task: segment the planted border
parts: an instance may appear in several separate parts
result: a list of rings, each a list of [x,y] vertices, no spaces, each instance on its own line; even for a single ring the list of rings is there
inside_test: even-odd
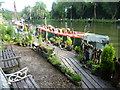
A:
[[[46,60],[50,63],[57,69],[62,73],[71,81],[76,85],[81,85],[81,80],[82,80],[81,76],[73,71],[72,68],[68,67],[65,66],[65,64],[64,66],[62,62],[57,55],[53,54],[53,52],[49,54],[48,53],[48,52],[45,53],[47,54],[43,53],[45,52],[42,48],[41,50],[41,46],[36,46],[36,49],[35,49],[39,54],[45,58],[46,58]],[[46,50],[47,51],[47,47]]]

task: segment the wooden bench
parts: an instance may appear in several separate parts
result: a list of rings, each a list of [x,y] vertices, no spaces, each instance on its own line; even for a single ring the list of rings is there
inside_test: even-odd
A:
[[[0,90],[7,88],[9,90],[10,90],[10,89],[9,85],[5,76],[5,74],[3,74],[3,72],[0,66]]]
[[[37,84],[32,77],[32,75],[27,75],[28,68],[26,67],[21,70],[11,74],[5,74],[0,67],[1,70],[0,71],[2,71],[2,73],[5,77],[8,83],[10,88],[13,89],[40,89],[40,88]]]
[[[20,57],[15,55],[14,51],[13,50],[11,44],[10,46],[9,44],[10,48],[0,50],[0,64],[1,68],[5,71],[9,71],[14,69],[20,67],[20,62],[19,64],[20,60],[19,62]],[[2,46],[6,46],[8,45],[4,45]]]

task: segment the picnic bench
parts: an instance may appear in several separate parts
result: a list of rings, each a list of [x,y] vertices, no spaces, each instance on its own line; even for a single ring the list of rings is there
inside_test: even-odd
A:
[[[39,89],[37,88],[41,89],[40,88],[36,83],[32,77],[32,75],[27,75],[28,68],[26,67],[21,70],[11,74],[5,74],[0,66],[0,81],[1,79],[0,84],[0,90],[6,88],[10,89],[8,88],[13,89]]]
[[[18,60],[22,57],[18,56],[17,57],[13,50],[11,44],[7,44],[3,45],[0,45],[1,46],[4,48],[0,50],[0,66],[3,70],[4,71],[9,71],[14,69],[20,67],[20,62],[19,64],[20,61]]]

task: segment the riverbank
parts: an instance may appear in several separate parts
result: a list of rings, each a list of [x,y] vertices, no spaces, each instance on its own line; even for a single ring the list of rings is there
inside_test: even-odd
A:
[[[67,22],[77,22],[88,23],[88,21],[90,21],[94,23],[116,23],[117,21],[118,20],[105,19],[96,19],[92,20],[91,18],[91,20],[85,19],[75,19],[69,20],[71,19],[47,19],[47,21],[54,21]]]

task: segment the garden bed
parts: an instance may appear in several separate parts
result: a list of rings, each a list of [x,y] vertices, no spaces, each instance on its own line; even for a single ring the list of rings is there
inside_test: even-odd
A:
[[[43,45],[45,46],[35,46],[37,47],[33,50],[36,50],[39,54],[45,58],[46,58],[47,61],[53,65],[51,66],[53,66],[58,70],[64,74],[67,78],[68,79],[74,83],[76,85],[81,85],[81,81],[82,79],[80,75],[74,72],[73,73],[73,69],[72,71],[69,67],[64,66],[58,56],[54,54],[54,48],[53,48],[49,46],[50,47]],[[49,48],[49,52],[47,52],[48,50]]]

